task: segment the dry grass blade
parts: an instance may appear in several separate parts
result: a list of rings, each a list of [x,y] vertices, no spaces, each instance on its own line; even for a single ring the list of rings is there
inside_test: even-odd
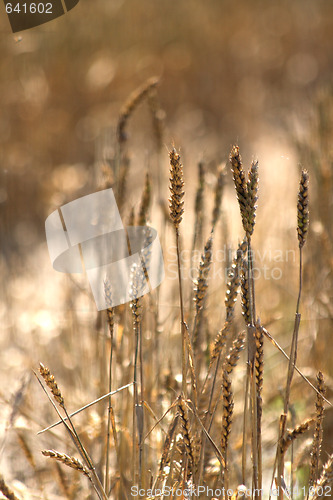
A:
[[[108,327],[110,336],[110,346],[109,369],[109,380],[108,389],[109,393],[113,392],[112,391],[112,372],[113,350],[114,323],[114,307],[112,307],[113,302],[112,299],[112,293],[111,286],[107,278],[104,281],[104,288],[105,300],[108,307],[106,310],[107,316]],[[108,403],[109,409],[108,408],[107,429],[106,451],[105,470],[105,481],[104,486],[106,492],[109,488],[109,464],[110,456],[109,458],[111,426],[112,399],[110,395]]]
[[[92,482],[89,471],[77,458],[52,450],[43,450],[41,453],[45,456],[58,461],[62,463],[71,468],[76,470],[87,477]]]
[[[12,399],[12,410],[9,418],[9,422],[8,427],[12,427],[14,424],[15,419],[23,402],[30,379],[30,377],[24,376],[22,379],[20,386],[16,392],[15,393]]]
[[[30,447],[23,433],[19,432],[17,434],[18,441],[21,448],[28,462],[33,469],[37,468],[36,467],[35,459],[34,458]]]
[[[174,418],[172,420],[169,426],[166,437],[164,443],[161,456],[159,470],[159,479],[160,479],[163,473],[164,467],[167,465],[168,457],[174,434],[178,421],[178,415],[176,414]]]
[[[151,111],[153,123],[153,128],[157,149],[159,153],[162,150],[163,146],[164,122],[165,118],[165,114],[164,110],[160,106],[160,104],[157,95],[156,88],[151,87],[148,96],[148,101],[149,107]]]
[[[198,401],[197,392],[197,383],[196,379],[195,362],[195,357],[189,332],[189,330],[186,323],[184,323],[185,340],[188,354],[188,358],[190,370],[191,382],[193,394],[193,398],[195,406],[197,407],[197,399]]]
[[[15,494],[5,482],[4,478],[0,475],[0,490],[3,495],[9,500],[19,500],[17,496]]]
[[[192,253],[196,247],[197,242],[202,242],[203,224],[204,198],[205,176],[205,167],[203,162],[199,162],[198,167],[199,179],[196,194],[194,211],[195,213],[195,222],[193,234]]]
[[[115,390],[110,393],[108,393],[93,401],[82,407],[69,415],[70,418],[85,410],[90,407],[107,398],[111,395],[111,396],[116,394],[121,391],[128,388],[133,385],[133,382],[130,383]],[[56,422],[50,426],[38,432],[37,435],[47,431],[60,424],[67,421],[69,419],[66,417]]]

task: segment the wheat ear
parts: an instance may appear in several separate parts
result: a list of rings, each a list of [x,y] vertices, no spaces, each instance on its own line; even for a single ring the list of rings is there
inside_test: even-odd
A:
[[[324,466],[322,473],[314,488],[313,496],[309,497],[313,500],[317,500],[323,498],[326,492],[330,492],[331,495],[333,483],[333,455],[332,453]]]
[[[188,461],[188,476],[194,473],[195,462],[195,458],[194,441],[192,436],[191,427],[187,407],[181,395],[178,400],[178,406],[177,404],[178,414],[178,420],[180,425],[186,454]]]
[[[119,144],[121,145],[126,142],[127,138],[126,128],[128,120],[138,106],[144,99],[147,95],[158,83],[158,79],[154,77],[149,79],[140,87],[131,94],[120,111],[120,115],[118,120],[117,129],[117,136]]]
[[[50,370],[41,363],[40,362],[39,370],[47,386],[50,390],[54,397],[54,398],[59,405],[63,408],[64,408],[64,399],[56,381],[55,380],[54,376],[50,373]]]
[[[297,231],[300,249],[305,245],[309,224],[309,210],[308,206],[309,200],[308,201],[309,183],[309,176],[307,170],[302,170],[301,175],[299,187],[298,199],[297,208]]]
[[[285,454],[287,450],[293,441],[303,434],[308,430],[310,426],[315,420],[316,419],[311,418],[309,419],[308,419],[291,430],[287,430],[287,431],[284,437],[281,446],[283,455],[284,454]]]
[[[212,232],[205,245],[203,254],[202,254],[198,272],[198,277],[195,283],[194,292],[194,300],[196,311],[194,322],[193,333],[193,339],[194,349],[198,350],[200,343],[200,330],[204,304],[206,297],[208,286],[208,281],[212,258],[213,233]]]
[[[89,471],[77,458],[61,453],[58,452],[54,450],[43,450],[41,453],[45,456],[56,460],[62,463],[71,468],[76,470],[87,477],[92,482]]]

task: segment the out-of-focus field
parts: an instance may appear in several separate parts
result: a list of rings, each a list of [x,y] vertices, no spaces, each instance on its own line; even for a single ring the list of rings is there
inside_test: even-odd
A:
[[[54,271],[49,261],[44,230],[45,217],[61,205],[102,188],[105,164],[116,155],[116,126],[122,104],[133,90],[154,75],[160,78],[157,93],[164,115],[164,151],[157,155],[149,108],[144,101],[129,120],[128,146],[131,162],[123,218],[128,221],[132,207],[138,211],[146,170],[151,174],[153,188],[150,221],[159,231],[163,225],[160,200],[168,201],[168,150],[174,145],[181,150],[185,180],[185,213],[182,228],[183,249],[191,251],[198,161],[206,164],[204,242],[209,235],[213,195],[219,165],[226,164],[221,219],[215,235],[213,257],[217,267],[208,291],[207,335],[209,344],[223,324],[225,281],[220,279],[229,264],[226,248],[235,249],[243,236],[228,160],[232,144],[240,145],[246,170],[254,157],[259,159],[260,195],[253,245],[260,279],[256,281],[257,315],[289,353],[298,288],[298,261],[296,229],[296,205],[300,162],[310,173],[310,232],[304,252],[304,278],[298,364],[313,382],[317,371],[323,369],[329,389],[326,397],[332,399],[333,251],[333,95],[332,91],[333,3],[322,1],[213,0],[209,1],[167,0],[81,0],[77,7],[63,17],[32,30],[13,35],[2,4],[0,10],[0,272],[0,408],[1,470],[22,498],[63,498],[39,449],[70,446],[67,440],[46,434],[36,438],[36,431],[54,421],[53,410],[32,374],[41,361],[50,366],[73,410],[107,392],[107,345],[105,316],[98,316],[85,275],[72,278]],[[150,388],[160,416],[179,390],[179,341],[178,304],[173,231],[166,225],[164,251],[166,278],[160,289],[159,345],[164,355],[158,355],[145,375],[155,380],[157,367],[159,386]],[[272,346],[267,345],[267,380],[263,396],[269,418],[264,431],[268,460],[274,450],[287,363]],[[132,381],[132,368],[129,311],[119,310],[118,342],[125,342],[126,352],[118,352],[115,386]],[[101,408],[82,418],[80,429],[102,471],[103,453],[101,439],[105,410]],[[313,413],[315,395],[296,375],[293,396],[297,413],[303,417]],[[118,417],[121,461],[125,458],[131,416],[124,396]],[[197,272],[184,253],[184,284],[187,313],[190,309],[192,281]],[[333,453],[333,415],[327,410],[325,452]],[[23,435],[32,450],[35,464],[25,458],[17,436]],[[152,324],[147,325],[147,343],[155,336]],[[75,498],[92,498],[78,486]],[[163,182],[158,193],[158,168]],[[153,310],[155,295],[147,309]],[[117,471],[115,456],[111,466]],[[125,480],[130,481],[130,465]]]

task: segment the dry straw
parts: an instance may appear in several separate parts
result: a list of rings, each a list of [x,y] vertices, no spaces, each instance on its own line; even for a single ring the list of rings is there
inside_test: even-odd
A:
[[[220,166],[218,170],[217,179],[215,190],[215,198],[213,212],[212,221],[212,225],[213,229],[214,229],[220,217],[221,213],[221,206],[223,193],[224,183],[224,166]]]
[[[193,234],[192,253],[196,247],[197,242],[201,243],[202,239],[203,228],[204,218],[203,216],[204,212],[204,199],[205,177],[205,166],[203,162],[199,162],[198,167],[198,185],[196,193],[194,210],[195,214],[195,222]]]
[[[309,485],[313,487],[318,478],[319,464],[320,457],[321,447],[323,436],[323,430],[322,426],[324,415],[324,400],[321,394],[324,396],[326,391],[324,381],[323,373],[319,370],[317,377],[317,389],[320,394],[317,393],[316,404],[315,403],[316,413],[314,434],[311,452],[311,463],[309,479]]]
[[[244,345],[244,334],[242,331],[235,340],[225,360],[223,368],[222,389],[222,404],[223,408],[222,419],[221,447],[222,455],[225,461],[224,474],[224,485],[227,490],[228,488],[228,469],[227,471],[228,463],[227,454],[229,437],[231,430],[233,410],[234,406],[232,389],[231,384],[231,374],[239,359],[240,353]]]
[[[19,500],[17,496],[15,494],[5,482],[4,478],[0,475],[0,490],[3,495],[9,500]]]
[[[147,224],[148,214],[151,202],[151,189],[152,191],[150,177],[148,171],[146,174],[145,180],[145,184],[144,189],[142,195],[138,219],[138,225],[140,226],[144,226]]]

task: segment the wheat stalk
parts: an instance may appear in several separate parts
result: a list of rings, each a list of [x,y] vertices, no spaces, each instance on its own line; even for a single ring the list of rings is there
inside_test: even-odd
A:
[[[179,226],[181,222],[184,211],[184,203],[183,198],[185,193],[184,192],[183,167],[180,159],[180,155],[176,151],[174,147],[169,153],[170,163],[170,187],[171,197],[169,200],[170,217],[173,223],[175,230],[176,237],[177,257],[178,277],[180,301],[181,324],[182,346],[182,391],[186,399],[187,389],[186,382],[187,366],[186,343],[186,329],[184,313],[184,308],[182,282],[180,254],[180,241]]]
[[[312,447],[310,457],[311,455],[311,464],[309,478],[309,487],[314,486],[318,478],[319,467],[319,463],[323,433],[322,424],[324,416],[324,401],[321,395],[325,395],[326,389],[325,389],[323,373],[320,370],[317,375],[317,388],[320,394],[317,393],[315,408],[316,408],[316,413],[315,426]]]
[[[108,327],[110,336],[110,346],[109,369],[109,375],[108,392],[111,393],[112,391],[112,372],[113,350],[114,322],[115,311],[113,306],[111,285],[106,278],[104,281],[104,288],[105,300],[108,307],[106,310],[107,316]],[[111,422],[112,402],[112,398],[110,394],[108,401],[108,409],[107,428],[106,451],[104,488],[106,492],[109,490],[109,472],[110,450]]]
[[[212,217],[212,225],[213,231],[220,217],[221,213],[221,206],[223,193],[224,183],[224,176],[225,172],[224,170],[224,166],[221,166],[218,170],[217,176],[217,180],[215,190],[215,196],[213,212]]]
[[[144,226],[147,224],[148,214],[151,202],[151,192],[152,190],[150,176],[148,172],[146,174],[145,180],[145,184],[141,199],[138,220],[138,226]]]
[[[297,229],[299,244],[299,287],[292,340],[290,352],[284,403],[284,409],[283,413],[280,417],[279,430],[279,442],[277,450],[278,481],[279,491],[279,500],[283,500],[283,495],[281,486],[281,482],[283,478],[284,470],[284,457],[283,442],[285,437],[286,423],[290,400],[291,385],[297,359],[297,349],[299,328],[301,319],[301,315],[299,311],[302,288],[302,252],[306,239],[308,228],[309,217],[308,204],[309,178],[306,170],[302,170],[299,187],[297,206]]]
[[[196,193],[194,210],[195,216],[195,221],[193,235],[192,250],[192,254],[196,247],[197,242],[201,243],[202,239],[203,228],[203,224],[204,216],[203,218],[204,204],[204,199],[205,177],[205,166],[203,162],[199,162],[198,167],[198,185]]]
[[[225,360],[223,367],[222,390],[222,406],[223,408],[222,419],[221,450],[225,465],[223,469],[224,485],[225,489],[228,490],[228,461],[227,454],[229,437],[231,430],[233,410],[234,407],[233,396],[231,385],[231,374],[239,359],[240,353],[244,345],[244,334],[242,331],[233,343],[228,355]]]

